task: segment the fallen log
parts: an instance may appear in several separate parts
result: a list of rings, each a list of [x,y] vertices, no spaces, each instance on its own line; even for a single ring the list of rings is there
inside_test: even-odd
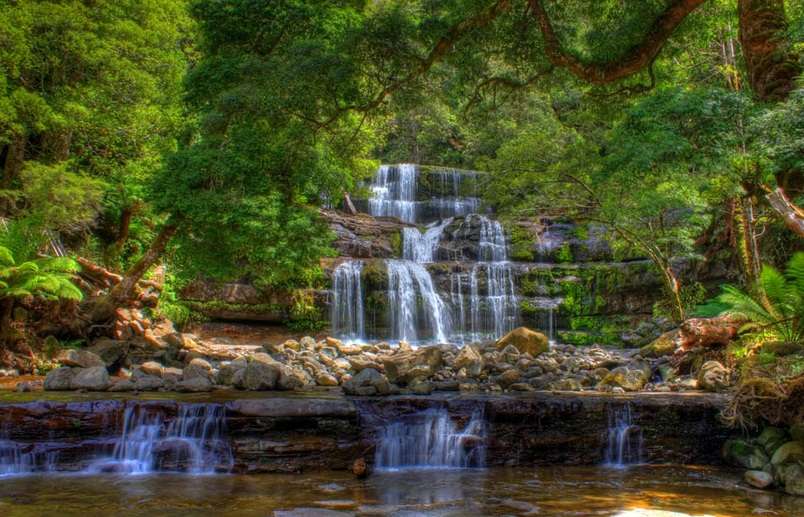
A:
[[[707,348],[715,346],[724,346],[736,338],[739,329],[745,322],[729,316],[721,316],[712,318],[694,318],[683,321],[678,330],[676,354],[682,354],[697,348]]]

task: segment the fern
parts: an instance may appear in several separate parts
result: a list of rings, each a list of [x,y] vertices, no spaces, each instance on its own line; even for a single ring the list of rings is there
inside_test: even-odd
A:
[[[0,299],[33,296],[48,300],[81,300],[83,295],[79,288],[73,283],[73,275],[80,270],[80,266],[73,260],[65,257],[36,259],[17,264],[12,253],[8,248],[0,246]]]
[[[749,323],[742,329],[762,333],[768,333],[778,339],[791,342],[804,342],[804,253],[796,253],[788,264],[784,275],[771,266],[764,266],[759,279],[759,295],[753,296],[734,286],[728,285],[723,287],[723,292],[717,300],[728,307],[724,313],[748,319]]]

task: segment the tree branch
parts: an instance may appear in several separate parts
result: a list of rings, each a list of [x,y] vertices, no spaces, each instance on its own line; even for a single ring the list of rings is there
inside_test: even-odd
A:
[[[781,188],[777,188],[765,196],[771,206],[782,218],[787,227],[801,237],[804,237],[804,210],[797,207],[787,198],[784,192]]]
[[[660,52],[666,42],[683,20],[706,0],[674,0],[671,4],[656,20],[642,41],[627,53],[623,58],[604,64],[587,64],[564,50],[541,0],[528,0],[531,9],[538,23],[543,36],[546,54],[553,65],[567,69],[578,78],[597,85],[607,84],[629,76],[648,66]]]

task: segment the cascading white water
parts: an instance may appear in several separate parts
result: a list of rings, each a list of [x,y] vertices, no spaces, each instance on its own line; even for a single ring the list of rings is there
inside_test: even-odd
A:
[[[58,452],[50,451],[37,444],[22,444],[12,440],[0,439],[0,478],[8,476],[14,476],[30,474],[37,472],[50,472],[54,470],[58,459]]]
[[[429,273],[422,265],[408,260],[388,260],[386,264],[388,277],[388,289],[387,293],[391,325],[391,334],[394,339],[415,342],[427,337],[419,335],[420,319],[425,319],[431,338],[440,343],[446,342],[451,323],[446,305],[436,291]],[[419,300],[423,306],[419,312]]]
[[[499,337],[516,327],[519,319],[519,307],[515,286],[513,269],[507,259],[507,244],[504,231],[500,223],[482,215],[473,214],[465,219],[464,224],[472,224],[479,223],[480,229],[477,254],[478,261],[467,274],[458,272],[452,274],[450,299],[455,301],[452,306],[458,321],[467,322],[465,311],[468,311],[468,326],[464,324],[455,334],[457,340],[464,343],[491,337]],[[468,304],[465,303],[464,284],[468,284]],[[481,279],[485,279],[485,294],[481,289]]]
[[[361,274],[364,265],[362,261],[351,260],[342,263],[336,268],[333,274],[333,284],[331,310],[331,326],[333,334],[347,340],[362,340],[365,336],[365,332],[363,292],[361,282]]]
[[[449,218],[437,223],[432,224],[422,233],[418,228],[407,227],[403,228],[402,236],[403,242],[403,259],[413,261],[421,264],[434,262],[436,252],[439,243],[446,227],[453,222],[453,218]]]
[[[412,164],[400,164],[396,166],[383,165],[378,169],[371,187],[371,195],[369,201],[370,214],[374,216],[392,216],[411,223],[416,221],[417,166]]]
[[[623,467],[628,465],[642,462],[642,432],[640,427],[632,423],[632,411],[630,403],[616,409],[609,407],[609,426],[607,432],[607,449],[605,455],[605,464],[614,467]]]
[[[116,442],[112,458],[101,460],[90,467],[89,472],[115,472],[129,474],[146,474],[156,472],[186,472],[194,474],[206,474],[232,469],[233,457],[226,434],[224,406],[216,404],[182,404],[176,417],[167,424],[161,412],[149,412],[146,406],[132,405],[125,410],[122,434]]]
[[[375,458],[375,465],[378,470],[393,470],[409,468],[459,468],[482,467],[485,462],[485,442],[486,427],[482,412],[476,411],[464,427],[460,428],[452,421],[446,409],[430,409],[406,417],[385,426],[379,434]]]

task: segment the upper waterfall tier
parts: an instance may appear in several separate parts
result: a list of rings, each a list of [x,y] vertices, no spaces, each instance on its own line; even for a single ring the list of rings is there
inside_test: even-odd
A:
[[[479,179],[482,173],[455,169],[428,167],[411,164],[381,165],[369,186],[370,196],[365,207],[370,214],[379,217],[396,217],[408,223],[425,223],[478,212],[480,207],[479,190]],[[358,205],[364,204],[357,200]]]

